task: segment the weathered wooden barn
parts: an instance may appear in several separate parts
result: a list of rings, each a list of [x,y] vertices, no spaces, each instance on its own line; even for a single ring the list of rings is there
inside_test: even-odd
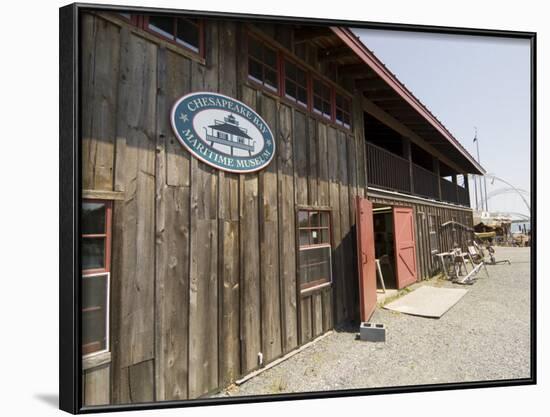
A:
[[[83,388],[85,405],[132,403],[196,398],[210,394],[343,323],[357,321],[375,307],[374,259],[386,258],[386,285],[397,289],[433,275],[438,268],[434,254],[464,243],[469,237],[456,223],[472,226],[467,176],[484,171],[434,115],[346,28],[208,18],[88,12],[80,16],[82,133],[82,320]],[[215,169],[191,155],[177,139],[170,125],[170,110],[178,98],[195,91],[217,92],[239,100],[255,110],[268,124],[276,141],[276,155],[266,168],[254,173],[238,174]]]

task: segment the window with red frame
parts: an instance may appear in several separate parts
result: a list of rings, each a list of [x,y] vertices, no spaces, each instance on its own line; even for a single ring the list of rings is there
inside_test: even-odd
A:
[[[318,114],[319,114],[328,119],[332,119],[331,92],[331,87],[318,79],[313,79],[313,111]]]
[[[336,92],[335,97],[335,122],[339,125],[349,129],[351,126],[351,104],[350,100],[344,96]]]
[[[272,91],[278,91],[278,61],[276,49],[272,48],[260,40],[252,36],[248,36],[248,77],[255,82],[260,84]]]
[[[331,250],[331,236],[330,213],[327,211],[315,210],[299,210],[298,215],[299,253],[299,265],[300,287],[302,291],[312,290],[318,287],[323,286],[332,282]]]
[[[112,205],[111,201],[95,200],[84,200],[82,204],[81,230],[82,300],[82,354],[85,356],[109,350],[109,293],[111,238],[111,221]]]
[[[284,81],[285,97],[305,107],[308,107],[308,94],[307,71],[291,61],[285,59],[284,64]]]
[[[144,17],[144,28],[157,34],[198,54],[201,54],[201,45],[202,27],[201,23],[198,19],[194,19],[181,17],[174,17],[166,16],[150,15]]]

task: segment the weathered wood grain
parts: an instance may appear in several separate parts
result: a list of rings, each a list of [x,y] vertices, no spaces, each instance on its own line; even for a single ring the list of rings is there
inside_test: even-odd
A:
[[[185,186],[167,186],[167,144],[170,128],[167,117],[157,117],[156,170],[156,270],[155,362],[156,397],[158,401],[186,399],[188,395],[188,344],[189,318],[188,314],[189,292],[189,268],[190,188]],[[172,102],[167,95],[167,89],[171,87],[168,81],[167,68],[169,64],[166,49],[160,48],[158,52],[158,62],[157,115],[167,115]],[[180,168],[171,171],[173,175],[178,174],[180,181],[173,181],[179,184],[189,182],[189,164],[186,164],[187,172]]]
[[[315,119],[311,117],[307,117],[307,132],[304,138],[297,139],[306,141],[306,157],[308,170],[307,177],[308,193],[307,198],[308,204],[314,206],[318,205],[318,183],[319,177],[318,154],[319,151],[318,146],[317,127],[317,123]]]
[[[325,332],[333,328],[333,316],[334,314],[332,306],[333,304],[333,294],[332,289],[328,289],[323,291],[322,295],[323,309],[323,331]]]
[[[124,228],[126,223],[125,214],[125,201],[115,201],[113,204],[113,212],[117,214],[112,217],[112,257],[110,317],[111,349],[112,353],[111,372],[112,376],[111,399],[114,404],[122,403],[123,398],[128,398],[122,394],[122,357],[120,341],[122,334],[121,330],[122,318],[121,314],[122,296],[122,278],[125,265],[123,258],[125,252],[124,245],[126,240],[124,234]]]
[[[294,123],[293,129],[294,133],[293,149],[295,182],[295,203],[306,205],[308,204],[308,162],[307,147],[308,141],[307,118],[301,111],[293,110],[294,115],[293,119]]]
[[[164,118],[157,118],[156,139],[155,184],[155,313],[155,381],[156,397],[161,401],[166,398],[166,379],[165,368],[168,368],[166,359],[168,348],[165,326],[167,316],[165,308],[169,306],[165,291],[166,285],[166,266],[168,262],[166,235],[166,193],[167,189],[166,182],[166,146],[165,139],[167,126]],[[165,114],[166,110],[166,49],[161,47],[158,51],[157,62],[157,114]]]
[[[280,299],[279,286],[279,253],[278,240],[274,238],[279,234],[278,225],[277,160],[273,159],[269,166],[259,173],[260,225],[260,267],[261,279],[262,337],[262,351],[264,355],[264,360],[268,362],[280,356],[282,352]],[[277,138],[277,121],[278,113],[276,101],[271,98],[263,96],[260,103],[261,115],[271,128],[273,135]]]
[[[260,301],[261,297],[259,215],[259,202],[258,195],[259,191],[258,174],[253,173],[240,175],[240,240],[241,290],[241,316],[240,320],[241,336],[241,373],[246,373],[258,367],[258,353],[262,350],[261,329],[261,308]],[[242,90],[242,102],[255,107],[257,102],[257,93],[252,89],[243,85]]]
[[[217,321],[218,317],[217,254],[217,220],[200,218],[196,207],[199,201],[197,197],[199,184],[196,180],[198,175],[210,175],[206,173],[197,173],[202,169],[194,166],[199,163],[195,160],[191,160],[192,169],[191,238],[191,263],[189,297],[189,398],[200,397],[218,386],[218,364]]]
[[[343,281],[344,317],[349,320],[353,307],[351,303],[352,297],[352,285],[357,285],[357,278],[352,276],[353,248],[353,238],[350,225],[349,192],[348,163],[347,165],[347,143],[345,133],[338,131],[337,135],[338,147],[338,162],[339,196],[340,200],[339,209],[340,222],[341,244],[341,254],[340,258],[342,275],[340,276]]]
[[[313,337],[316,337],[323,333],[323,314],[322,293],[318,292],[312,295],[312,331]]]
[[[338,138],[336,129],[329,127],[327,129],[327,145],[329,157],[328,163],[329,175],[329,198],[331,209],[332,241],[333,247],[332,265],[333,275],[334,307],[335,319],[335,324],[342,323],[345,317],[344,312],[344,275],[342,259],[343,255],[340,210],[340,198],[338,144]]]
[[[313,338],[312,319],[312,299],[310,295],[309,296],[301,297],[300,303],[301,317],[300,323],[301,327],[301,344],[305,343],[309,341]]]
[[[155,401],[154,384],[152,383],[154,380],[154,367],[153,360],[148,360],[128,367],[129,403],[134,403],[151,402]]]
[[[218,234],[216,206],[211,206],[208,202],[216,201],[217,191],[217,182],[212,168],[194,158],[191,161],[191,196],[190,267],[189,312],[189,397],[194,398],[203,395],[218,385],[218,347],[217,340],[218,300],[217,263]]]
[[[240,301],[239,212],[239,175],[218,171],[219,189],[218,204],[219,252],[219,285],[220,297],[219,320],[219,353],[220,385],[224,386],[234,381],[240,374],[240,356],[239,317]],[[222,69],[218,74],[219,92],[232,97],[237,97],[237,61],[235,52],[237,43],[237,25],[233,22],[223,22],[218,22],[219,29],[219,64]]]
[[[366,154],[365,131],[364,115],[362,107],[361,100],[355,98],[352,101],[352,112],[353,133],[355,137],[357,153],[356,157],[357,165],[357,180],[358,194],[363,198],[366,194],[367,183]]]
[[[128,95],[128,107],[119,111],[125,112],[126,129],[125,172],[123,180],[125,184],[124,220],[122,242],[123,247],[121,272],[118,278],[121,282],[119,342],[120,366],[125,367],[154,358],[154,286],[155,232],[154,227],[155,183],[154,179],[155,171],[156,91],[157,51],[155,46],[135,36],[130,36],[128,46],[127,66],[129,67],[127,85],[120,93]],[[155,381],[150,380],[151,387]]]
[[[292,129],[292,111],[287,105],[281,105],[279,109],[277,144],[278,190],[279,238],[279,253],[281,293],[282,327],[283,349],[285,353],[296,347],[298,343],[296,280],[295,221],[294,200],[293,134]]]
[[[218,308],[219,304],[218,281],[218,183],[216,170],[192,157],[191,160],[191,252],[189,322],[189,397],[195,398],[205,394],[218,386],[219,380],[218,347]],[[193,61],[191,65],[191,87],[193,91],[216,91],[218,87],[218,28],[217,23],[205,26],[205,43],[212,46],[206,49],[206,66]]]
[[[317,121],[317,131],[318,141],[317,145],[318,149],[318,204],[322,206],[327,206],[330,204],[329,193],[328,163],[329,154],[328,156],[327,133],[327,126],[323,123]]]
[[[166,79],[165,98],[166,102],[165,113],[161,118],[167,123],[169,123],[169,115],[172,107],[180,97],[191,92],[191,83],[192,69],[191,60],[173,52],[166,51]],[[190,178],[189,173],[191,156],[178,140],[172,130],[171,125],[165,130],[166,150],[166,183],[170,186],[190,186]]]
[[[358,194],[357,185],[357,143],[354,136],[343,134],[341,139],[346,142],[347,150],[347,155],[346,159],[348,168],[347,188],[348,192],[349,222],[349,230],[346,241],[348,246],[346,251],[347,271],[349,293],[348,302],[350,309],[349,318],[354,319],[359,318],[359,300],[358,281],[356,235],[355,201]]]
[[[83,187],[87,189],[106,190],[113,190],[114,147],[116,134],[117,83],[119,72],[119,62],[120,35],[118,27],[104,20],[85,14],[82,21],[82,50],[85,51],[82,57],[82,89],[83,93],[82,124],[82,163]]]
[[[84,372],[82,378],[82,382],[83,404],[86,406],[105,405],[110,403],[110,365],[108,364]]]

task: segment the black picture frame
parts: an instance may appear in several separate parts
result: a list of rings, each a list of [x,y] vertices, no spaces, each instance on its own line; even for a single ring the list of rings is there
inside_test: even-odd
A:
[[[386,23],[377,22],[322,19],[184,10],[77,3],[59,8],[60,62],[60,123],[60,175],[59,179],[60,195],[59,205],[60,215],[59,241],[60,245],[59,276],[59,408],[72,414],[214,405],[356,396],[498,387],[536,384],[537,380],[536,287],[537,202],[536,191],[536,93],[537,35],[533,32],[527,32]],[[79,15],[87,11],[121,12],[126,11],[146,13],[181,14],[229,19],[324,25],[334,25],[386,30],[528,39],[531,46],[530,64],[531,68],[531,167],[531,206],[532,212],[531,259],[531,377],[523,379],[503,380],[360,389],[242,397],[217,398],[87,407],[82,407],[82,367],[79,344],[81,329],[79,322],[81,301],[79,279],[81,269],[80,256],[80,204],[82,196],[81,171],[80,125],[81,109],[79,62],[80,56]]]

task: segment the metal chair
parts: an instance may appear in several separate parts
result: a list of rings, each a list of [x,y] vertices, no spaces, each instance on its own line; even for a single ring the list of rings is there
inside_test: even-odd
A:
[[[477,250],[475,246],[471,245],[469,246],[468,247],[468,254],[472,265],[477,265],[481,264],[483,267],[488,278],[490,276],[486,267],[486,263],[483,255]]]

